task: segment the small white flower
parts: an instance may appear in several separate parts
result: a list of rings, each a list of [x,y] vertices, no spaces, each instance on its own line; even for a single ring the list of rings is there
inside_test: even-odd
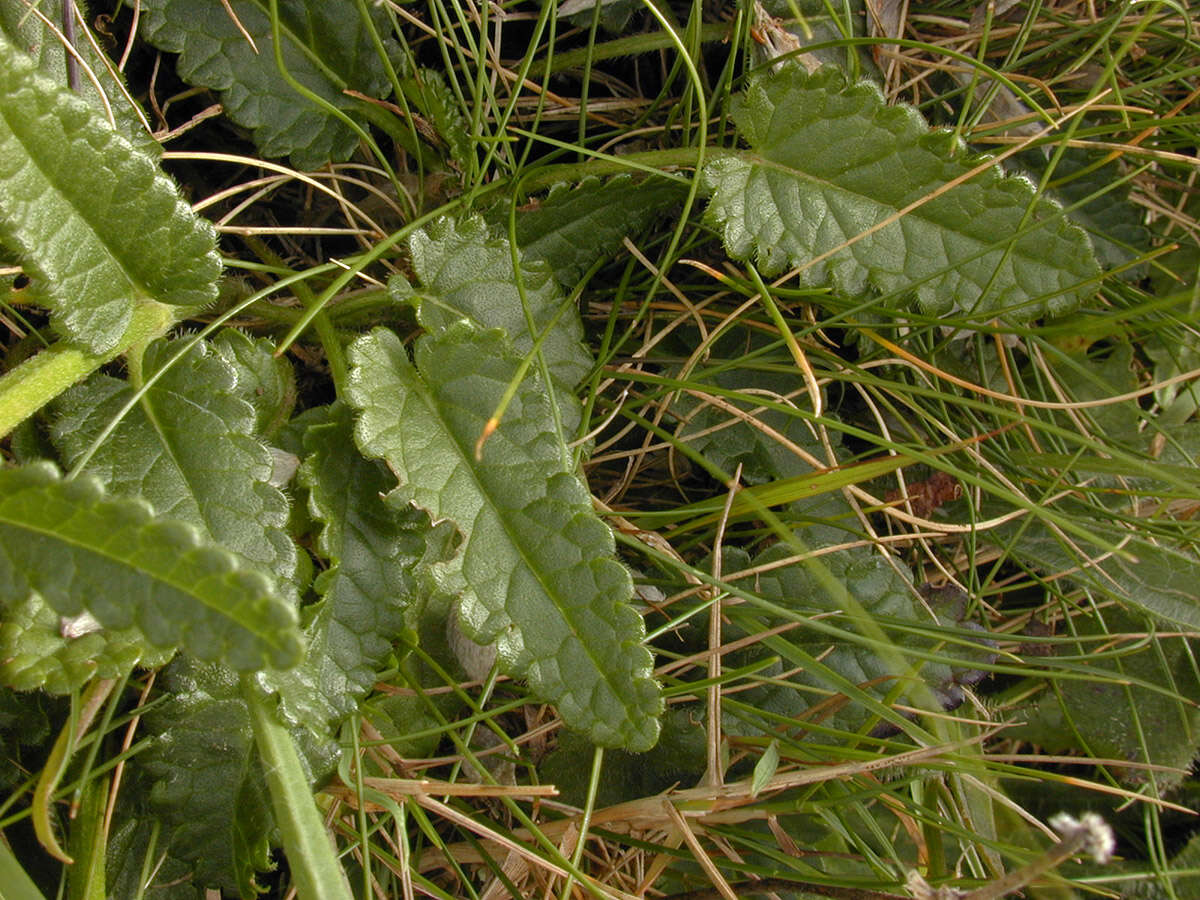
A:
[[[1096,813],[1089,812],[1083,814],[1078,820],[1066,813],[1058,813],[1050,819],[1050,824],[1062,837],[1064,841],[1076,837],[1083,837],[1082,849],[1086,852],[1099,864],[1104,864],[1111,859],[1116,849],[1115,836],[1110,826]]]

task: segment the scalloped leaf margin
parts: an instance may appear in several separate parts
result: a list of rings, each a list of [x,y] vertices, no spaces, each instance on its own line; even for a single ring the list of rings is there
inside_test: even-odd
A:
[[[1026,177],[1005,177],[994,165],[947,189],[981,162],[948,132],[932,132],[913,106],[886,106],[880,90],[869,82],[848,83],[843,73],[829,66],[810,75],[796,65],[755,81],[734,103],[732,117],[753,151],[714,160],[703,171],[704,184],[712,194],[707,216],[720,232],[731,256],[753,261],[769,276],[797,266],[804,284],[832,283],[844,292],[914,293],[920,309],[929,314],[963,314],[1024,320],[1074,309],[1092,292],[1100,271],[1086,233],[1067,219],[1058,203],[1038,195]]]
[[[450,519],[464,535],[453,587],[461,591],[461,624],[468,635],[480,643],[496,642],[503,669],[516,677],[527,677],[534,694],[556,705],[566,724],[584,731],[598,744],[645,751],[657,741],[663,699],[651,675],[652,657],[642,642],[645,625],[630,603],[633,593],[629,572],[615,560],[613,534],[593,512],[589,494],[579,479],[566,470],[547,395],[538,378],[521,381],[500,428],[484,446],[483,460],[476,460],[473,445],[519,365],[500,330],[480,331],[464,320],[435,337],[425,336],[416,343],[414,366],[396,335],[378,328],[352,345],[349,399],[361,412],[355,437],[366,456],[384,458],[401,482],[394,499],[415,501],[437,521]]]
[[[278,594],[272,578],[248,568],[231,552],[205,542],[196,528],[185,523],[157,519],[146,502],[107,496],[98,480],[87,476],[64,481],[50,462],[0,472],[0,602],[19,602],[36,590],[59,615],[74,616],[86,609],[105,627],[120,630],[136,625],[154,647],[180,645],[201,660],[218,660],[239,671],[255,671],[268,666],[287,668],[298,663],[304,650],[294,606]]]
[[[117,347],[137,302],[151,300],[174,305],[195,306],[215,301],[221,265],[215,250],[215,233],[210,224],[195,215],[151,157],[134,148],[95,108],[46,76],[0,32],[0,240],[14,251],[34,281],[30,294],[55,313],[55,325],[69,337],[97,354]]]

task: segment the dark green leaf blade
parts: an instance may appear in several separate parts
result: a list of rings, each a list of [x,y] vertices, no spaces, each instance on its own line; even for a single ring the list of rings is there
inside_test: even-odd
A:
[[[631,176],[619,176],[604,181],[591,177],[576,185],[558,184],[534,208],[519,210],[516,217],[517,244],[526,258],[543,260],[550,266],[554,277],[564,288],[572,288],[595,261],[609,257],[621,248],[623,239],[639,232],[670,207],[681,203],[686,194],[686,186],[663,178],[633,180]]]
[[[1138,761],[1171,767],[1180,771],[1155,773],[1155,781],[1164,792],[1179,785],[1200,749],[1200,709],[1193,700],[1200,695],[1200,681],[1191,662],[1197,649],[1196,641],[1183,636],[1162,637],[1145,647],[1138,641],[1083,665],[1095,672],[1095,680],[1063,679],[1022,706],[1014,717],[1013,737],[1032,741],[1049,752],[1079,751],[1097,757]],[[1145,620],[1117,607],[1110,607],[1090,617],[1082,617],[1071,627],[1080,636],[1151,633]],[[1085,659],[1096,656],[1096,644],[1090,641],[1076,645],[1057,645],[1062,652]],[[1140,784],[1147,780],[1144,770],[1113,768],[1127,783]],[[1144,684],[1162,687],[1166,692],[1153,691]],[[1128,684],[1134,678],[1142,684]]]
[[[268,665],[287,668],[300,660],[302,645],[295,609],[276,592],[273,580],[244,566],[232,553],[204,541],[194,526],[157,518],[146,503],[107,496],[96,479],[87,476],[64,482],[49,463],[0,472],[0,598],[9,605],[36,591],[60,614],[72,617],[87,608],[103,626],[117,630],[137,625],[154,647],[181,645],[201,659],[219,659],[239,670],[256,670]]]
[[[222,888],[237,896],[255,896],[255,874],[269,867],[270,843],[275,821],[254,742],[247,707],[241,697],[238,677],[222,667],[202,664],[181,655],[162,673],[161,686],[167,693],[167,700],[145,717],[148,730],[157,737],[140,764],[154,781],[149,800],[160,821],[167,825],[166,844],[171,858],[190,862],[193,888]]]
[[[441,559],[455,534],[450,523],[431,526],[428,514],[411,506],[399,509],[385,503],[382,496],[395,487],[395,478],[380,461],[363,459],[354,442],[353,417],[349,408],[336,403],[322,422],[311,424],[303,437],[307,456],[297,478],[309,491],[309,510],[324,525],[318,537],[318,551],[330,564],[314,585],[323,596],[322,604],[306,630],[309,638],[305,662],[285,675],[279,686],[285,711],[291,718],[313,717],[313,711],[303,715],[297,706],[322,706],[315,714],[328,721],[338,721],[351,713],[375,682],[377,672],[406,625],[405,612],[430,577],[420,570]]]
[[[754,260],[766,275],[803,265],[802,280],[810,284],[830,281],[848,293],[858,294],[870,287],[883,292],[915,292],[921,310],[935,315],[954,311],[991,317],[1002,314],[1023,320],[1074,309],[1091,291],[1099,270],[1086,234],[1066,219],[1057,203],[1036,196],[1028,180],[1003,176],[993,167],[948,190],[942,189],[980,163],[946,133],[931,133],[913,107],[887,107],[878,89],[867,81],[850,85],[838,70],[826,67],[809,76],[800,66],[790,66],[753,84],[735,104],[734,118],[754,152],[715,160],[704,169],[705,184],[713,193],[708,213],[733,257]]]
[[[342,120],[295,91],[278,71],[267,4],[242,0],[140,0],[144,36],[157,47],[179,55],[178,70],[183,80],[219,91],[227,114],[236,123],[251,130],[260,152],[267,157],[289,156],[298,169],[314,169],[328,162],[348,159],[359,138]],[[315,0],[279,0],[283,64],[298,82],[344,113],[354,116],[360,102],[343,93],[348,89],[376,97],[384,96],[389,86],[386,72],[376,54],[371,35],[354,7]],[[241,29],[253,38],[253,47]]]
[[[214,301],[220,265],[212,226],[196,217],[152,159],[134,148],[90,105],[39,72],[33,62],[0,34],[0,240],[13,249],[33,278],[36,297],[56,313],[55,322],[69,337],[97,353],[112,349],[122,337],[136,303],[150,300],[179,305],[198,305]]]
[[[604,745],[646,750],[656,742],[662,699],[651,674],[651,656],[641,643],[644,625],[630,604],[632,584],[629,574],[614,558],[612,533],[592,512],[589,494],[579,480],[564,468],[564,451],[555,434],[547,394],[535,377],[522,382],[499,429],[486,444],[482,462],[474,460],[474,444],[518,365],[500,332],[479,332],[464,322],[417,343],[415,369],[395,334],[379,329],[359,339],[351,349],[350,401],[362,411],[356,435],[365,454],[384,457],[401,482],[399,495],[411,498],[436,518],[454,521],[463,533],[463,549],[458,561],[462,587],[461,622],[469,635],[484,644],[496,641],[502,665],[510,674],[527,677],[535,694],[556,704],[564,720]]]

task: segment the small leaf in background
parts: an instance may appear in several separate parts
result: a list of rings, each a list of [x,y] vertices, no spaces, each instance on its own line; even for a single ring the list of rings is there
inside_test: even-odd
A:
[[[137,627],[113,630],[101,628],[81,634],[72,634],[68,626],[70,621],[53,610],[34,592],[22,600],[7,604],[0,625],[0,682],[17,690],[41,689],[50,693],[65,694],[81,688],[93,678],[120,678],[137,666],[156,668],[166,663],[174,653],[174,649],[154,649]]]
[[[686,185],[663,178],[638,178],[625,175],[608,179],[588,178],[574,185],[561,183],[552,187],[546,196],[529,208],[518,209],[516,216],[517,243],[525,258],[542,260],[550,266],[553,276],[564,289],[572,289],[595,262],[618,254],[626,237],[634,238],[671,207],[680,205],[686,193]],[[500,232],[507,233],[507,207],[501,207],[496,216]]]
[[[425,67],[416,69],[416,75],[401,80],[401,86],[408,98],[429,120],[437,137],[446,144],[450,159],[462,172],[471,173],[476,165],[475,146],[470,133],[470,122],[466,119],[455,95],[450,89],[442,72]]]
[[[1122,555],[1104,554],[1096,548],[1081,548],[1075,543],[1069,544],[1042,523],[1035,523],[1023,530],[1012,544],[1012,554],[1030,569],[1050,574],[1065,573],[1068,583],[1088,588],[1100,596],[1110,597],[1172,625],[1191,630],[1200,629],[1200,605],[1197,601],[1197,586],[1200,582],[1200,561],[1186,548],[1154,543],[1136,532],[1114,525],[1112,515],[1086,504],[1065,500],[1059,504],[1059,513],[1085,526],[1089,531],[1121,548]],[[1009,541],[1017,526],[1004,526],[991,534],[998,543]]]
[[[474,216],[459,222],[444,217],[426,229],[415,231],[409,241],[413,268],[421,287],[415,290],[401,275],[391,278],[389,293],[416,306],[421,325],[435,334],[464,317],[486,328],[501,328],[520,354],[528,352],[541,332],[549,326],[551,332],[540,347],[550,372],[568,388],[572,388],[590,371],[594,360],[582,343],[583,333],[581,317],[573,304],[569,306],[544,263],[521,264],[521,274],[534,331],[530,331],[513,267],[509,241],[491,235],[482,218]]]
[[[27,768],[22,763],[21,747],[26,746],[35,747],[45,742],[52,733],[47,708],[51,703],[45,695],[32,692],[18,693],[6,687],[0,687],[0,759],[5,760],[5,765],[0,767],[0,787],[11,789],[24,779]]]
[[[894,660],[868,644],[802,630],[789,633],[779,644],[758,646],[750,658],[779,653],[784,643],[796,647],[877,701],[922,706],[921,697],[931,695],[946,710],[959,706],[964,698],[962,686],[977,683],[984,675],[974,666],[993,660],[992,642],[971,623],[961,621],[966,597],[961,591],[915,590],[904,566],[862,546],[821,554],[820,561],[851,594],[902,655]],[[777,565],[796,552],[783,543],[771,546],[753,558],[738,548],[724,549],[722,568],[724,572],[766,568],[755,576],[755,591],[767,600],[804,614],[840,613],[827,621],[852,631],[859,630],[805,562]],[[785,683],[747,691],[747,704],[790,717],[804,718],[811,710],[818,725],[852,732],[864,726],[877,711],[843,695],[843,685],[822,670],[795,671]],[[848,535],[832,524],[849,508],[841,495],[832,494],[794,505],[788,511],[799,522],[814,521],[795,530],[806,546],[826,546],[846,541]],[[953,628],[955,641],[940,642],[934,634],[920,637],[887,630],[893,624],[905,628]],[[735,628],[760,627],[743,616],[758,616],[744,606],[728,611]],[[904,654],[905,649],[918,649],[936,654],[936,660],[925,660]],[[882,722],[871,732],[879,736],[895,731],[894,724]],[[813,734],[811,740],[826,741],[821,734]],[[737,638],[727,632],[725,640]]]
[[[346,160],[357,145],[358,137],[343,121],[292,89],[277,68],[270,20],[263,4],[239,0],[140,0],[143,36],[160,49],[179,54],[178,73],[185,81],[219,91],[226,114],[236,123],[250,130],[261,153],[268,157],[288,156],[298,169],[315,169],[330,161]],[[279,0],[281,52],[286,69],[297,81],[351,118],[359,118],[360,102],[343,93],[347,89],[378,98],[391,92],[386,70],[377,55],[370,31],[354,6],[310,0]],[[370,3],[372,19],[381,35],[389,33],[379,6]],[[241,29],[253,38],[253,47]]]
[[[269,439],[290,417],[295,405],[297,390],[294,371],[287,358],[274,356],[274,344],[265,338],[253,339],[234,329],[226,328],[222,330],[211,343],[211,348],[233,368],[235,377],[233,392],[252,406],[255,412],[254,434]]]
[[[809,77],[799,66],[790,66],[752,83],[745,94],[734,101],[734,120],[753,151],[709,162],[702,176],[712,195],[708,213],[733,257],[753,260],[767,275],[803,265],[803,284],[833,283],[842,291],[858,295],[870,287],[883,292],[915,292],[921,311],[936,314],[954,312],[990,317],[1005,314],[1021,320],[1075,309],[1095,288],[1085,283],[1100,274],[1085,233],[1069,221],[1054,201],[1036,198],[1028,180],[1003,176],[993,167],[891,220],[893,216],[970,170],[976,163],[948,133],[930,132],[915,108],[887,105],[873,83],[850,84],[839,71],[828,66]]]
[[[527,677],[536,696],[555,704],[567,725],[585,731],[597,744],[645,750],[657,741],[662,698],[651,674],[651,655],[641,643],[645,626],[631,604],[633,589],[629,572],[615,560],[613,534],[593,512],[589,494],[577,477],[563,468],[565,451],[556,435],[546,391],[535,376],[522,381],[501,426],[484,447],[483,461],[475,460],[474,445],[518,365],[500,331],[481,332],[463,321],[438,335],[417,340],[414,366],[396,335],[378,328],[352,346],[349,399],[361,412],[356,436],[365,454],[384,458],[400,480],[396,499],[412,499],[436,520],[453,520],[463,534],[463,548],[456,562],[463,589],[460,621],[469,636],[481,643],[497,642],[502,669],[516,677]]]
[[[694,391],[681,395],[671,409],[685,423],[678,436],[724,472],[733,473],[741,466],[742,480],[749,484],[762,484],[813,472],[813,467],[786,445],[756,425],[765,426],[813,456],[822,458],[825,450],[816,435],[803,418],[774,409],[759,409],[762,403],[788,404],[787,395],[799,387],[794,376],[761,371],[745,366],[719,372],[703,380],[723,389],[744,392],[743,396],[731,399],[723,390],[717,399],[747,414],[748,418],[737,416]],[[831,429],[829,438],[836,444],[839,434]]]
[[[270,868],[270,842],[275,822],[237,675],[219,666],[203,665],[181,656],[162,672],[159,686],[168,699],[146,715],[146,729],[156,737],[150,749],[139,759],[139,766],[153,781],[148,802],[166,827],[166,848],[172,857],[193,864],[192,883],[197,887],[220,888],[242,897],[254,897],[255,873]]]
[[[39,72],[35,64],[0,32],[0,202],[0,241],[12,250],[33,280],[30,296],[53,311],[56,328],[97,354],[113,349],[124,334],[136,303],[149,300],[184,306],[207,304],[216,299],[220,268],[212,226],[195,216],[153,159],[133,147],[94,107]]]
[[[755,763],[751,780],[751,796],[756,797],[775,775],[780,758],[778,740],[772,739],[763,753]]]
[[[40,593],[50,607],[63,616],[74,616],[87,608],[103,626],[118,630],[136,625],[155,648],[180,645],[201,659],[222,660],[238,670],[257,670],[269,665],[285,668],[298,663],[303,649],[293,606],[278,594],[271,578],[245,567],[233,553],[203,541],[194,526],[157,517],[145,501],[107,496],[95,478],[84,476],[71,481],[61,481],[52,465],[45,463],[0,472],[0,601],[6,606],[22,601],[32,590]]]
[[[1194,664],[1196,641],[1187,637],[1165,637],[1130,652],[1110,652],[1082,664],[1098,671],[1096,680],[1060,679],[1017,712],[1011,737],[1035,742],[1051,754],[1075,750],[1093,757],[1151,763],[1176,768],[1182,772],[1158,772],[1153,776],[1162,792],[1180,784],[1200,750],[1200,710],[1195,701],[1200,692]],[[1074,632],[1082,637],[1109,634],[1134,635],[1147,632],[1148,621],[1111,606],[1077,621]],[[1058,645],[1060,652],[1081,657],[1096,657],[1097,643],[1090,641],[1076,645]],[[1127,784],[1143,784],[1147,777],[1145,770],[1113,768]],[[1171,693],[1163,693],[1142,685],[1166,687]]]
[[[203,529],[214,540],[286,582],[297,572],[297,549],[285,529],[288,518],[288,501],[272,483],[273,459],[266,447],[254,438],[256,419],[254,407],[237,395],[238,376],[249,370],[232,366],[221,352],[198,343],[154,384],[91,458],[85,470],[101,478],[112,493],[144,499],[152,505],[157,515],[190,522]],[[50,435],[69,466],[75,463],[133,394],[133,386],[105,375],[97,375],[65,393],[54,406],[57,417]],[[142,366],[147,377],[167,363],[182,344],[159,340],[145,350]]]

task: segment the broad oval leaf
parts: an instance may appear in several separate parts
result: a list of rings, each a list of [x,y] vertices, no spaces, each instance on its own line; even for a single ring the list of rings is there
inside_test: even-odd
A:
[[[348,159],[359,139],[343,120],[294,90],[277,68],[268,3],[257,0],[138,0],[142,16],[142,34],[156,47],[179,54],[178,71],[183,80],[219,91],[226,114],[236,123],[251,130],[260,152],[267,157],[289,156],[298,169],[314,169],[326,163]],[[353,5],[307,0],[278,0],[283,65],[298,82],[346,115],[361,111],[361,103],[345,93],[349,89],[370,96],[383,97],[390,89],[387,72],[376,54],[372,34]],[[382,11],[372,3],[372,21],[383,31]]]
[[[117,347],[137,302],[152,300],[181,306],[210,303],[217,297],[216,279],[221,270],[212,226],[194,215],[152,158],[134,148],[94,107],[39,72],[35,64],[0,32],[0,241],[12,248],[33,280],[32,295],[55,313],[55,325],[71,339],[99,354]]]
[[[154,647],[181,645],[200,659],[219,660],[236,669],[250,671],[269,665],[284,668],[295,665],[303,651],[295,609],[277,591],[272,578],[248,568],[232,553],[205,541],[195,527],[181,522],[158,519],[144,501],[107,496],[97,479],[85,476],[69,481],[61,480],[52,464],[43,463],[0,472],[0,600],[6,605],[19,603],[36,590],[57,613],[71,617],[86,609],[106,628],[123,629],[136,625]]]
[[[838,70],[826,67],[809,76],[799,65],[756,81],[734,105],[734,122],[754,150],[744,155],[716,159],[704,168],[704,182],[712,194],[708,217],[718,226],[731,256],[754,260],[766,275],[805,265],[801,277],[808,284],[830,281],[849,294],[873,288],[883,292],[914,292],[921,309],[930,314],[956,312],[991,317],[1003,314],[1022,320],[1073,309],[1092,291],[1099,269],[1086,233],[1068,221],[1058,203],[1036,196],[1032,183],[1021,177],[1004,177],[994,165],[951,189],[945,187],[981,162],[947,132],[931,132],[914,107],[887,107],[877,87],[865,81],[850,85]]]
[[[651,674],[651,653],[641,644],[645,627],[630,603],[633,594],[630,574],[615,559],[612,533],[592,511],[590,496],[580,480],[564,468],[564,456],[545,389],[535,377],[522,381],[499,429],[484,446],[482,462],[474,459],[474,444],[518,366],[503,334],[460,323],[437,335],[419,339],[413,365],[396,335],[379,328],[352,345],[349,399],[361,412],[356,436],[365,454],[385,458],[400,480],[399,495],[410,498],[437,519],[450,519],[463,531],[463,549],[457,560],[464,585],[460,621],[468,635],[482,643],[496,642],[503,667],[512,675],[527,677],[536,695],[556,704],[566,724],[587,732],[595,743],[644,751],[657,741],[662,699]]]

